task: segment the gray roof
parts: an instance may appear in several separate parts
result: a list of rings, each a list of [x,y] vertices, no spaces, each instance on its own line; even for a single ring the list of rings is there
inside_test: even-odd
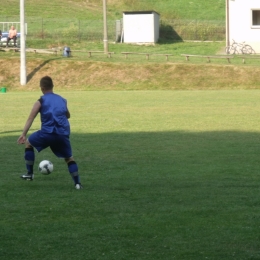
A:
[[[160,15],[158,12],[151,10],[147,11],[123,11],[124,14],[150,14],[157,13],[155,14]]]

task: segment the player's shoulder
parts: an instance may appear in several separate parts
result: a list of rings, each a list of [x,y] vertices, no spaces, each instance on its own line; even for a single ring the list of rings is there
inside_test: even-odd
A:
[[[55,96],[64,100],[65,100],[65,98],[59,94],[53,93]]]
[[[66,101],[66,99],[60,95],[53,92],[48,92],[50,93],[47,93],[42,96],[43,100],[55,100],[59,101],[57,100],[62,100]]]
[[[64,97],[59,94],[53,93],[54,94],[58,97],[63,100],[66,100]]]

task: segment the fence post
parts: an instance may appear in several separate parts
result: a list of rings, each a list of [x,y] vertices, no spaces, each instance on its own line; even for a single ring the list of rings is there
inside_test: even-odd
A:
[[[80,26],[80,20],[78,20],[78,38],[79,42],[81,39]]]
[[[198,34],[197,35],[198,29],[197,19],[196,21],[195,19],[195,39],[193,40],[197,40]]]
[[[43,33],[43,17],[42,19],[42,27],[41,25],[42,29],[42,40],[44,38]]]

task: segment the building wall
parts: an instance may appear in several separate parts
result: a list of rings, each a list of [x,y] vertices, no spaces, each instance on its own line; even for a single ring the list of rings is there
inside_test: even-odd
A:
[[[253,47],[254,50],[258,53],[260,53],[260,26],[252,26],[252,9],[256,10],[258,9],[260,10],[260,0],[229,0],[229,32],[230,36],[229,39],[231,44],[233,38],[237,42],[245,42]]]
[[[158,42],[159,38],[160,24],[160,17],[159,15],[155,15],[154,18],[154,41],[157,42]]]
[[[158,41],[159,37],[159,15],[155,13],[149,14],[140,14],[142,13],[134,14],[125,14],[124,12],[123,17],[124,42],[127,43],[154,43]]]

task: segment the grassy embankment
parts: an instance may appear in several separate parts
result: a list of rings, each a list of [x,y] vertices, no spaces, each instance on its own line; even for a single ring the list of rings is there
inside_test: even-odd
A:
[[[109,43],[109,50],[116,53],[109,59],[103,55],[98,54],[89,59],[86,53],[73,53],[74,57],[69,59],[60,56],[27,54],[27,67],[28,83],[25,89],[19,86],[19,54],[1,52],[1,63],[0,80],[0,85],[5,86],[10,90],[37,89],[39,79],[42,75],[49,74],[54,78],[58,87],[66,86],[67,89],[98,90],[105,90],[112,89],[116,90],[127,89],[191,89],[258,88],[259,84],[258,78],[259,64],[258,60],[251,60],[244,66],[241,59],[234,59],[230,65],[224,60],[213,60],[211,64],[207,64],[205,58],[192,58],[189,63],[185,62],[185,58],[179,55],[183,53],[209,55],[223,53],[224,43],[162,43],[151,46],[140,46]],[[108,19],[119,19],[122,15],[121,10],[133,10],[152,9],[158,11],[163,19],[223,20],[225,16],[225,1],[201,1],[192,2],[183,0],[179,1],[119,1],[108,1]],[[58,0],[52,1],[52,5],[37,0],[27,0],[26,5],[26,17],[40,17],[53,19],[68,18],[89,19],[89,21],[102,18],[102,1],[62,1]],[[58,43],[51,40],[46,41],[37,39],[28,41],[27,46],[35,48],[43,47],[48,48],[58,46],[71,46],[72,50],[103,50],[102,42],[93,43],[68,39]],[[17,1],[12,0],[1,4],[0,16],[2,20],[7,16],[9,20],[19,14],[19,7]],[[151,56],[149,61],[143,56],[131,56],[127,59],[120,53],[124,51],[158,53],[171,53],[168,63],[163,56]]]
[[[20,87],[19,78],[20,63],[19,54],[11,53],[2,54],[1,63],[6,64],[0,68],[0,84],[7,87],[8,91],[21,90],[37,90],[39,79],[44,75],[48,74],[54,78],[56,87],[71,90],[157,90],[161,89],[165,90],[184,89],[182,90],[207,89],[253,89],[259,87],[259,68],[257,60],[248,60],[246,65],[242,64],[242,60],[238,58],[233,59],[230,64],[225,60],[214,60],[208,64],[205,58],[193,58],[188,62],[180,54],[185,52],[204,55],[209,53],[213,54],[219,51],[222,47],[222,43],[176,43],[170,45],[171,51],[167,50],[165,45],[149,46],[139,46],[111,45],[111,50],[116,52],[111,58],[107,58],[104,54],[95,54],[90,59],[85,55],[66,58],[60,55],[32,54],[27,54],[27,66],[28,84],[24,87]],[[150,53],[171,53],[174,55],[169,57],[169,61],[166,61],[164,56],[151,56],[148,61],[144,55],[130,56],[126,59],[120,52],[128,50],[134,51],[146,51]],[[101,49],[103,44],[94,45]]]

